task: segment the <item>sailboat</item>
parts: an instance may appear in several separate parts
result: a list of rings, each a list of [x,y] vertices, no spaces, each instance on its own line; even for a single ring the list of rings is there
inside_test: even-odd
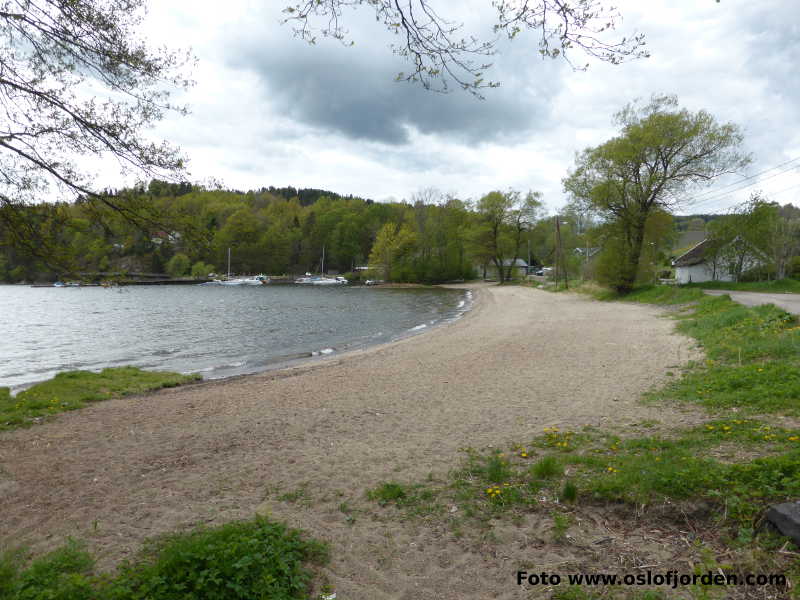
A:
[[[229,246],[228,251],[228,268],[226,278],[221,280],[215,280],[209,283],[214,285],[231,286],[254,285],[258,286],[270,283],[269,282],[269,277],[262,274],[254,276],[242,278],[231,278],[231,250]]]
[[[295,284],[310,285],[344,285],[348,284],[348,280],[345,278],[337,275],[335,278],[327,277],[323,275],[316,276],[306,273],[304,277],[299,278],[295,280]],[[323,244],[321,263],[321,272],[324,273],[325,247]]]

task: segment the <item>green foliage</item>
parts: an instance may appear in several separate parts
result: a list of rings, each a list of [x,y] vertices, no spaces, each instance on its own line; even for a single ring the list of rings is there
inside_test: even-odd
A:
[[[328,548],[320,542],[305,539],[300,532],[260,518],[250,521],[233,522],[218,527],[167,536],[152,542],[134,561],[123,564],[116,575],[100,577],[91,575],[92,557],[78,544],[71,542],[64,547],[34,561],[24,569],[21,552],[8,552],[0,560],[0,594],[9,600],[140,600],[148,598],[163,600],[185,600],[189,598],[256,600],[266,598],[278,600],[308,599],[312,574],[306,563],[324,564],[328,559]]]
[[[640,272],[640,262],[645,251],[648,219],[658,210],[669,212],[675,200],[689,185],[708,182],[720,175],[748,164],[750,158],[738,152],[743,138],[738,127],[732,124],[718,124],[712,116],[703,110],[693,113],[679,107],[676,96],[654,95],[646,105],[629,104],[614,116],[621,133],[600,146],[586,149],[576,160],[576,167],[564,181],[564,188],[576,198],[597,210],[614,231],[610,251],[617,260],[616,265],[609,257],[605,263],[605,280],[619,292],[631,291]]]
[[[65,546],[34,560],[27,568],[23,570],[24,556],[21,551],[7,551],[0,558],[0,597],[10,600],[88,600],[96,598],[90,574],[94,561],[83,546],[71,540]]]
[[[258,518],[253,521],[229,523],[214,529],[204,529],[168,537],[156,543],[137,561],[123,566],[117,579],[109,586],[108,597],[113,600],[126,600],[130,598],[158,598],[162,600],[182,600],[186,598],[204,598],[212,600],[271,598],[279,599],[308,598],[308,588],[312,575],[303,564],[307,562],[324,563],[328,558],[328,550],[322,543],[303,539],[299,531],[287,529],[284,525]]]
[[[205,263],[201,261],[197,261],[191,268],[191,276],[200,279],[205,278],[211,273],[215,271],[214,266]]]
[[[604,293],[599,296],[600,299],[619,299],[627,301],[665,305],[685,304],[695,302],[708,297],[703,294],[701,290],[685,286],[676,286],[652,285],[639,287],[627,294],[620,296],[613,294]]]
[[[134,394],[139,394],[166,387],[172,387],[200,379],[199,375],[185,375],[169,372],[145,371],[132,367],[106,368],[99,373],[84,371],[74,371],[59,373],[52,379],[35,385],[18,393],[15,397],[11,397],[6,388],[5,394],[0,393],[0,430],[29,426],[48,416],[62,412],[82,408],[88,403]]]
[[[190,265],[190,260],[184,253],[177,253],[166,263],[166,272],[172,277],[182,277],[188,273]]]
[[[216,267],[227,269],[229,247],[232,273],[263,273],[275,275],[319,271],[324,247],[326,270],[350,271],[355,266],[364,266],[374,250],[373,264],[382,269],[386,263],[391,267],[377,278],[431,283],[469,278],[474,275],[468,241],[476,216],[463,201],[452,198],[441,204],[374,203],[366,200],[332,194],[313,194],[304,202],[303,190],[261,190],[244,193],[191,187],[174,197],[172,188],[158,184],[145,194],[144,189],[122,190],[112,200],[127,212],[148,215],[148,222],[160,222],[162,230],[154,234],[123,219],[118,212],[78,203],[61,207],[57,213],[39,206],[21,207],[23,221],[36,220],[40,231],[53,231],[52,237],[59,238],[60,249],[74,258],[73,271],[93,274],[98,271],[161,272],[168,268],[172,276],[205,276]],[[54,271],[10,247],[0,244],[0,277],[6,280],[67,278],[68,268]],[[301,198],[277,195],[295,191]],[[0,224],[0,242],[5,232]]]

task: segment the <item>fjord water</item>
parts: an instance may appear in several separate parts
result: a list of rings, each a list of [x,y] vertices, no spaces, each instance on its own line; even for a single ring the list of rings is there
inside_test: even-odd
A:
[[[118,288],[33,288],[21,286],[0,286],[0,386],[18,387],[50,378],[60,371],[79,369],[94,370],[117,366],[199,373],[209,379],[259,371],[301,357],[336,353],[402,337],[459,316],[469,305],[469,291],[441,289],[381,289],[360,287],[267,285],[232,287],[206,286],[134,286]]]

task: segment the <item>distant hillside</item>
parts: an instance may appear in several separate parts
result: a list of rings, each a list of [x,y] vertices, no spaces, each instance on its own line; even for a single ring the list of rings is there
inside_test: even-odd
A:
[[[324,197],[337,200],[342,199],[356,199],[363,200],[370,205],[374,201],[350,195],[344,196],[334,192],[325,190],[310,188],[305,188],[297,189],[293,187],[276,188],[272,186],[262,188],[258,191],[262,193],[268,193],[289,200],[294,198],[298,199],[301,206],[308,206],[317,202],[320,198]]]

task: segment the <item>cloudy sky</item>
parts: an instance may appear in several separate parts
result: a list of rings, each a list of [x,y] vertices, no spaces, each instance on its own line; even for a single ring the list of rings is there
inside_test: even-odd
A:
[[[333,40],[321,40],[313,47],[295,38],[289,25],[280,25],[286,0],[226,0],[223,12],[217,3],[174,0],[152,3],[145,25],[150,42],[191,49],[199,60],[192,73],[197,85],[175,98],[190,105],[189,117],[168,117],[154,133],[181,146],[190,159],[192,179],[220,178],[228,188],[249,189],[272,185],[321,188],[380,200],[410,198],[416,191],[431,187],[474,200],[492,189],[540,190],[553,212],[566,201],[560,182],[573,164],[575,152],[614,136],[613,114],[630,101],[657,93],[677,94],[682,105],[692,110],[706,109],[719,120],[736,122],[744,129],[746,149],[755,159],[747,171],[718,182],[708,191],[700,191],[682,212],[720,212],[759,189],[778,202],[800,204],[800,76],[800,29],[797,18],[797,0],[622,0],[615,2],[624,16],[618,34],[646,33],[651,58],[615,66],[592,61],[587,72],[574,72],[566,62],[538,58],[536,37],[529,34],[500,46],[487,77],[502,83],[479,100],[461,91],[437,95],[393,78],[407,67],[386,46],[392,39],[365,9],[344,12],[354,47],[345,47]],[[471,0],[457,3],[441,2],[442,14],[467,24],[468,31],[488,35],[493,20],[489,0]]]

